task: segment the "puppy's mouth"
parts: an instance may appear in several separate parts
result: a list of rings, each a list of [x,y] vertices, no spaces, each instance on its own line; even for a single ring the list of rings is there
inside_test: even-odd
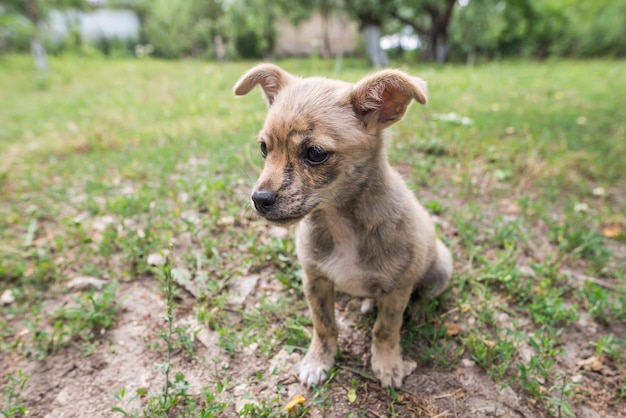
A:
[[[284,217],[275,217],[269,214],[264,215],[260,214],[269,222],[281,226],[288,226],[293,225],[297,223],[307,215],[290,216]]]

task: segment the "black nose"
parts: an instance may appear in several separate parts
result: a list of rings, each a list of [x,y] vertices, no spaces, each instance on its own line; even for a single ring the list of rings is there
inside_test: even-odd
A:
[[[272,206],[276,201],[277,197],[277,193],[270,190],[262,189],[253,192],[252,197],[253,202],[256,209],[261,215],[266,214],[270,210]]]

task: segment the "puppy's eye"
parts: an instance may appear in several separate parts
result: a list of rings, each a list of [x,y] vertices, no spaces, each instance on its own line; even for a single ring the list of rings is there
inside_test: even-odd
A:
[[[306,154],[306,161],[312,165],[316,165],[320,164],[324,162],[328,159],[329,154],[319,147],[315,145],[314,147],[308,148]]]
[[[261,154],[263,158],[266,158],[267,154],[267,145],[263,142],[261,142],[260,145]]]

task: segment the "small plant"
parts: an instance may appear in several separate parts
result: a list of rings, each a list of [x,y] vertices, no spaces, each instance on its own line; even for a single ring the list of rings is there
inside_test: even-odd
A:
[[[33,349],[35,358],[40,360],[62,348],[67,347],[74,342],[79,342],[83,355],[90,355],[97,347],[97,341],[114,323],[118,308],[116,298],[117,283],[113,282],[104,286],[101,292],[87,292],[77,297],[73,306],[60,308],[48,317],[41,316],[33,311],[33,319],[28,319],[26,323],[32,336]]]
[[[180,326],[174,327],[174,288],[173,265],[169,256],[162,270],[162,286],[166,297],[165,328],[157,335],[165,344],[165,362],[156,364],[158,371],[164,375],[164,383],[160,393],[148,396],[147,391],[139,388],[129,400],[125,400],[126,392],[123,388],[113,397],[125,406],[115,406],[111,411],[120,413],[127,417],[137,417],[139,412],[126,410],[137,397],[148,397],[143,411],[143,416],[168,416],[172,413],[176,416],[197,416],[209,418],[216,417],[228,404],[218,402],[214,393],[205,387],[200,397],[194,396],[188,393],[189,385],[183,372],[176,372],[172,381],[170,378],[172,357],[175,350],[181,348],[189,353],[193,353],[193,335],[188,326]],[[221,393],[224,388],[223,383],[218,382],[217,392]]]
[[[406,322],[406,335],[403,339],[403,345],[406,346],[417,344],[421,347],[416,351],[420,353],[421,360],[428,364],[435,363],[439,366],[446,367],[458,359],[458,352],[454,349],[455,345],[448,333],[447,327],[441,323],[441,298],[434,298],[430,299],[425,299],[416,304],[415,311],[411,313],[413,320]],[[425,343],[425,348],[421,345]]]
[[[501,381],[505,376],[517,352],[517,347],[513,342],[505,339],[499,339],[495,341],[487,340],[470,335],[467,340],[467,347],[472,353],[472,358],[476,363],[482,367],[497,381]]]
[[[595,346],[596,355],[599,357],[603,357],[605,356],[609,359],[618,363],[621,362],[622,355],[621,348],[619,343],[613,334],[608,334],[599,338],[597,342],[591,342],[592,345]]]
[[[80,340],[82,344],[83,354],[87,355],[92,353],[95,348],[92,342],[100,336],[109,328],[114,324],[117,311],[116,293],[117,289],[117,283],[113,282],[104,286],[101,293],[88,293],[79,297],[77,301],[78,303],[77,307],[63,308],[54,313],[55,323],[55,327],[67,327],[68,329],[64,334],[71,339],[76,339]]]
[[[163,268],[163,280],[162,284],[166,297],[166,311],[165,318],[166,328],[159,333],[159,337],[165,342],[166,348],[166,358],[164,363],[156,364],[158,371],[164,374],[165,380],[161,394],[149,400],[147,407],[159,411],[167,411],[178,403],[179,397],[186,398],[186,390],[187,386],[182,373],[177,373],[174,382],[170,381],[171,360],[174,347],[174,329],[173,324],[174,316],[173,311],[174,281],[172,271],[173,267],[169,256]]]
[[[561,378],[557,379],[557,383],[549,389],[549,393],[555,393],[555,396],[546,395],[543,397],[543,401],[548,411],[553,417],[564,418],[571,418],[575,417],[571,404],[569,400],[573,394],[576,384],[568,380],[566,373],[561,373]]]
[[[570,213],[562,223],[551,222],[551,228],[549,232],[549,237],[558,247],[561,254],[565,256],[586,259],[590,261],[594,267],[601,269],[606,263],[611,256],[611,252],[605,245],[603,236],[588,226],[589,221],[584,213]]]
[[[6,418],[11,418],[24,417],[28,414],[25,406],[19,404],[20,395],[31,375],[24,375],[21,369],[19,369],[16,375],[8,375],[8,382],[0,390],[2,394],[3,404],[2,408],[0,410],[0,414]]]
[[[543,326],[547,325],[552,326],[567,326],[576,320],[577,317],[578,305],[567,305],[564,300],[562,289],[554,286],[550,280],[544,280],[534,289],[532,302],[528,305],[528,309],[534,322]]]
[[[134,418],[140,416],[137,410],[128,411],[124,408],[129,408],[130,404],[136,400],[140,396],[141,390],[138,390],[136,394],[130,397],[130,399],[126,400],[126,388],[122,388],[113,396],[119,403],[124,403],[124,407],[116,406],[112,408],[112,412],[116,412],[121,414],[125,417]]]
[[[442,215],[446,210],[445,206],[443,206],[440,202],[432,200],[431,201],[427,201],[424,205],[429,212],[435,215]]]
[[[626,297],[620,294],[614,295],[606,289],[591,281],[587,281],[578,294],[579,299],[586,308],[591,316],[602,323],[607,324],[613,319],[622,320],[626,319]]]

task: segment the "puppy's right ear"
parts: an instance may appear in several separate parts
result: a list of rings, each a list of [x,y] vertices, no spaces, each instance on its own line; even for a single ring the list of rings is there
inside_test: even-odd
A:
[[[247,95],[257,84],[261,86],[265,98],[269,106],[272,105],[276,97],[281,90],[295,79],[295,77],[273,64],[261,64],[254,67],[241,77],[234,87],[234,94],[237,96]]]

